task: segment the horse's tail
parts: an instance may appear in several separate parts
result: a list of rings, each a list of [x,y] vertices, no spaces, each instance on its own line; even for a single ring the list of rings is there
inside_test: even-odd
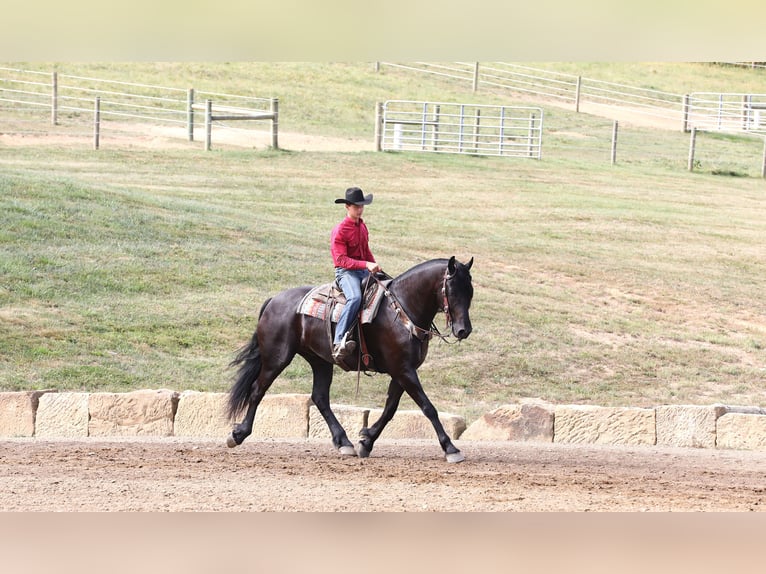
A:
[[[229,391],[228,412],[230,418],[236,418],[247,406],[250,399],[252,387],[260,374],[262,363],[257,337],[258,333],[257,327],[251,341],[240,349],[234,360],[230,363],[229,367],[239,366],[237,380]],[[271,299],[267,299],[262,306],[259,313],[260,318]]]

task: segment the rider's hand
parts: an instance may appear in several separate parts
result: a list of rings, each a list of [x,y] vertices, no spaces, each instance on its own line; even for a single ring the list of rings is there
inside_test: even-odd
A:
[[[366,262],[366,266],[367,270],[371,273],[376,273],[381,271],[381,269],[380,265],[375,262],[368,262],[370,261]]]

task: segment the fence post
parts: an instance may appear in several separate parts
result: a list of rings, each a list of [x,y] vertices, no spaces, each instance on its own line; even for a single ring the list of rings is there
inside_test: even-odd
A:
[[[478,88],[479,68],[479,62],[475,62],[474,64],[473,81],[473,93],[476,93]]]
[[[52,74],[52,88],[51,111],[51,117],[52,125],[58,125],[58,75],[56,70]]]
[[[693,172],[694,163],[694,159],[696,140],[697,128],[692,126],[691,131],[690,144],[688,162],[688,170]]]
[[[505,128],[505,106],[501,106],[500,111],[499,141],[499,154],[502,156],[504,152]]]
[[[762,159],[762,168],[761,172],[762,178],[766,178],[766,136],[764,139],[764,147]]]
[[[477,108],[475,118],[474,141],[473,145],[474,149],[474,153],[479,154],[479,138],[480,124],[481,110]]]
[[[534,157],[534,147],[533,145],[534,137],[536,116],[533,112],[530,117],[530,122],[528,138],[529,145],[528,152],[529,157]]]
[[[619,121],[615,120],[613,125],[612,136],[611,159],[611,165],[615,165],[616,161],[617,140],[618,130],[618,122]]]
[[[374,64],[374,70],[376,73],[380,72],[380,62],[378,61],[377,60]]]
[[[720,132],[722,126],[723,104],[723,94],[721,93],[718,98],[717,124],[717,128]]]
[[[682,128],[684,133],[687,133],[689,130],[689,115],[690,97],[689,93],[683,96],[682,105],[682,118],[683,124]]]
[[[375,140],[375,151],[382,151],[383,123],[383,104],[380,102],[376,102],[375,107],[375,130],[374,134]]]
[[[575,111],[579,113],[580,102],[581,90],[581,80],[582,80],[581,76],[578,76],[577,79],[576,83],[575,106]]]
[[[97,150],[99,149],[100,141],[100,97],[95,97],[94,116],[94,149]]]
[[[749,112],[748,112],[750,105],[750,96],[746,94],[743,95],[742,112],[742,131],[747,131],[749,126]]]
[[[438,149],[439,126],[440,116],[440,105],[436,104],[435,106],[433,124],[433,151],[437,151]]]
[[[194,111],[193,107],[194,103],[194,88],[189,88],[187,92],[187,119],[188,141],[194,141]]]
[[[211,151],[212,121],[212,100],[208,99],[206,100],[205,117],[205,131],[206,135],[205,140],[205,151]]]
[[[274,150],[279,149],[278,140],[278,130],[279,102],[278,98],[271,98],[271,111],[273,116],[271,123],[271,146]]]

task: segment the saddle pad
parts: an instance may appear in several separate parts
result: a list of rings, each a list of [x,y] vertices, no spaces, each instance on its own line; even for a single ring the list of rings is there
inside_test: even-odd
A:
[[[346,302],[345,297],[341,291],[337,289],[334,283],[328,283],[311,289],[303,298],[298,305],[297,313],[306,315],[326,320],[328,306],[332,305],[331,322],[336,323],[339,319]],[[383,297],[386,293],[385,289],[381,289],[379,284],[375,281],[365,293],[362,308],[362,324],[371,323],[376,315]],[[382,285],[387,286],[390,281],[385,281]]]
[[[332,313],[331,322],[337,323],[345,303],[345,298],[340,292],[340,298],[331,296],[334,287],[334,283],[329,283],[313,288],[303,297],[298,306],[297,313],[315,317],[323,320],[327,320],[327,310],[330,302],[335,298],[335,304],[332,309]]]

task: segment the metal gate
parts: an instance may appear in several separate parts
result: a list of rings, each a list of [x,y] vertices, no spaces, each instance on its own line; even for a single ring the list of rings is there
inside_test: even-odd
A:
[[[689,95],[686,111],[687,117],[687,125],[701,130],[708,131],[766,133],[766,94],[716,93],[695,92]]]
[[[378,106],[376,148],[380,151],[406,151],[534,158],[540,160],[542,147],[543,109],[539,108],[468,104],[390,100]]]

